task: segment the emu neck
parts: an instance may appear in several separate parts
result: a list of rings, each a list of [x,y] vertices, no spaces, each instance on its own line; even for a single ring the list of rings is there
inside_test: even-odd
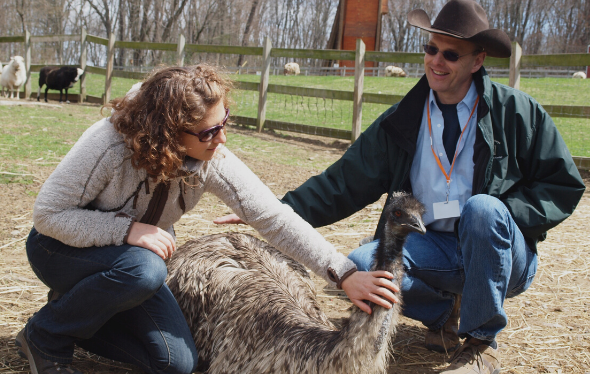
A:
[[[382,270],[391,271],[397,259],[401,257],[406,239],[406,236],[398,236],[392,234],[388,235],[384,235],[384,238],[380,242],[376,250],[373,265],[373,270]]]

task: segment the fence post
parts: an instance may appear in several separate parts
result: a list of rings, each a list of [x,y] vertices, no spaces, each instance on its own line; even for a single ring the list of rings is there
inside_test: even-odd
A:
[[[186,41],[184,35],[180,34],[177,46],[177,65],[181,67],[184,65],[185,51],[185,43]]]
[[[80,68],[85,71],[87,62],[87,34],[86,29],[82,29],[81,34],[80,58]],[[80,78],[80,102],[86,101],[86,72]]]
[[[520,82],[520,69],[521,65],[522,49],[518,42],[512,42],[512,53],[510,59],[509,85],[509,86],[519,90]]]
[[[25,68],[26,72],[25,95],[25,99],[29,99],[31,95],[31,42],[30,40],[31,36],[29,31],[25,29]],[[20,92],[17,94],[20,95]]]
[[[353,112],[352,133],[351,142],[353,142],[361,135],[362,111],[362,102],[364,78],[365,62],[365,44],[359,37],[356,44],[355,69],[355,75],[353,99]]]
[[[259,94],[258,113],[256,121],[257,131],[261,133],[265,121],[268,85],[270,66],[271,61],[270,54],[272,48],[270,38],[266,37],[264,41],[263,50],[263,64],[259,89]]]
[[[108,39],[107,52],[107,63],[106,68],[105,89],[105,93],[104,97],[103,104],[107,104],[110,100],[112,79],[114,62],[114,56],[115,34],[111,32]]]

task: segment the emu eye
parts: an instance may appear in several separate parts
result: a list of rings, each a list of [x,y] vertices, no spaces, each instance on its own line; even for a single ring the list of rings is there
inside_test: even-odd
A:
[[[400,215],[402,215],[400,211],[396,211],[394,212],[395,216],[400,217],[402,216]]]

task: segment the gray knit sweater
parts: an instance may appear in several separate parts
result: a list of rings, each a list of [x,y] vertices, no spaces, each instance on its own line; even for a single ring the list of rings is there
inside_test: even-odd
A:
[[[33,218],[35,228],[41,233],[74,247],[123,245],[133,220],[155,225],[173,234],[172,225],[196,205],[204,192],[210,192],[216,195],[244,221],[257,230],[271,245],[305,265],[334,285],[356,269],[353,262],[340,253],[287,205],[280,203],[274,195],[256,176],[253,172],[225,147],[220,147],[213,160],[206,162],[187,157],[179,176],[167,184],[154,182],[143,169],[138,170],[133,167],[131,161],[131,152],[124,143],[123,136],[116,131],[108,119],[103,119],[92,126],[84,133],[43,185],[35,202]]]

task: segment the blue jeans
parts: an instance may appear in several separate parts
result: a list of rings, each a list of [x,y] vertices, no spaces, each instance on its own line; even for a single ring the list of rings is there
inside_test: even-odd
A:
[[[431,330],[438,330],[443,326],[451,313],[455,300],[454,294],[462,294],[459,334],[464,337],[468,335],[483,340],[492,340],[507,325],[507,318],[503,308],[504,300],[524,292],[532,282],[537,270],[537,256],[528,246],[506,207],[499,199],[486,195],[475,195],[468,200],[463,209],[458,229],[458,240],[454,233],[428,231],[424,236],[413,232],[409,235],[403,250],[406,275],[402,281],[401,290],[404,304],[403,315],[420,321]],[[373,241],[354,250],[349,256],[359,269],[369,271],[378,241]]]
[[[198,357],[193,339],[185,319],[175,299],[165,283],[167,271],[164,261],[154,253],[144,248],[129,245],[81,248],[70,247],[59,241],[39,233],[33,228],[26,244],[28,258],[34,272],[47,286],[63,295],[58,299],[46,304],[28,322],[25,330],[27,341],[43,358],[60,363],[71,363],[75,344],[102,356],[119,361],[134,364],[149,373],[189,374],[195,371]]]

